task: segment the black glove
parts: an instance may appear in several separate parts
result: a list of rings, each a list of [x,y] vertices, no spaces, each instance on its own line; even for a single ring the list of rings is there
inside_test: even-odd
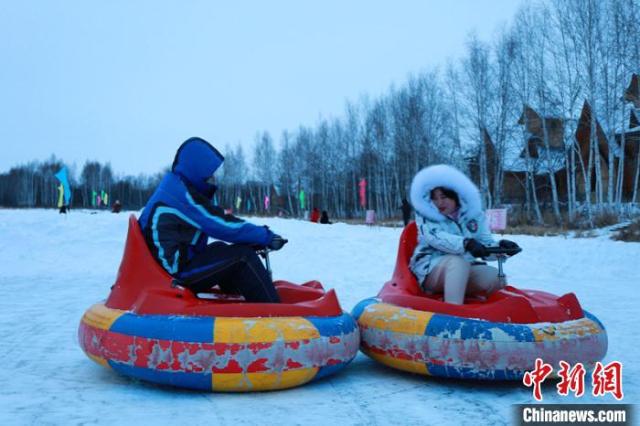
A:
[[[486,247],[482,244],[476,240],[472,238],[465,240],[464,246],[465,250],[469,252],[472,256],[476,257],[480,257],[482,258],[490,256]]]
[[[509,240],[504,239],[499,241],[499,247],[507,249],[515,249],[519,248],[519,245],[518,244],[514,242]]]
[[[268,246],[271,249],[276,251],[282,248],[288,241],[279,235],[275,234],[274,235],[271,241]]]

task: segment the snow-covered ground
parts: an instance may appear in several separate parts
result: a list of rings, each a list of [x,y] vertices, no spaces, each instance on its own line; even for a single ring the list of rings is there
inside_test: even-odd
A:
[[[76,337],[78,324],[85,309],[107,296],[120,262],[129,215],[75,211],[61,216],[54,210],[0,210],[0,424],[134,424],[138,425],[185,424],[247,425],[260,424],[333,424],[337,425],[416,424],[512,424],[512,404],[534,402],[530,389],[517,382],[507,383],[456,381],[413,375],[383,367],[361,354],[341,373],[304,386],[288,390],[248,394],[220,394],[192,392],[133,381],[91,362],[79,348]],[[585,308],[599,317],[609,332],[609,349],[605,362],[616,360],[623,362],[624,403],[638,403],[640,392],[638,337],[640,293],[640,244],[611,241],[606,235],[590,239],[550,237],[512,236],[525,250],[506,264],[511,283],[519,287],[539,289],[558,294],[574,291]],[[265,224],[291,241],[283,250],[270,256],[275,277],[297,282],[318,278],[327,288],[336,288],[344,310],[350,311],[359,300],[374,295],[392,273],[401,229],[340,224],[328,226],[293,220],[255,218],[253,222]],[[597,398],[587,394],[579,399],[557,396],[553,382],[544,385],[544,403],[614,403],[612,395]]]

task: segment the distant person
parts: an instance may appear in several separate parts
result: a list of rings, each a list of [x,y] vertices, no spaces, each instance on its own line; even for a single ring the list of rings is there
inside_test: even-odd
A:
[[[178,149],[171,168],[147,203],[139,219],[147,244],[158,263],[170,274],[179,279],[190,281],[189,287],[196,293],[207,290],[217,283],[224,292],[242,294],[247,302],[265,302],[278,303],[280,299],[270,276],[252,246],[268,247],[274,250],[282,248],[286,241],[266,227],[252,224],[224,212],[221,208],[212,204],[212,199],[216,190],[214,173],[224,161],[224,157],[211,145],[203,139],[195,137],[187,140]],[[207,245],[209,237],[229,242],[217,241]]]
[[[310,220],[311,222],[318,223],[320,218],[320,210],[316,207],[314,207],[311,213]]]
[[[332,223],[329,219],[328,214],[326,210],[323,210],[321,214],[320,223],[323,224],[332,224]]]
[[[418,227],[418,242],[409,265],[423,290],[428,293],[444,292],[444,302],[463,305],[465,295],[490,294],[502,288],[504,285],[498,277],[498,270],[475,259],[490,257],[487,247],[495,244],[482,210],[480,194],[477,188],[469,178],[456,168],[446,165],[436,165],[424,169],[417,173],[411,184],[411,200],[416,212],[416,223]],[[517,243],[501,239],[499,246],[505,248],[518,248]]]
[[[405,196],[402,200],[401,205],[399,208],[402,212],[403,220],[405,228],[409,223],[411,218],[411,212],[412,208],[406,197]]]
[[[122,208],[122,205],[120,201],[119,200],[115,200],[115,201],[112,205],[111,211],[113,212],[111,213],[120,213]]]

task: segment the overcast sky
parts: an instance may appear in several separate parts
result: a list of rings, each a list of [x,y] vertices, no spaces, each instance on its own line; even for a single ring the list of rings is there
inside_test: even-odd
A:
[[[346,100],[357,101],[361,95],[380,96],[394,83],[401,86],[409,74],[444,65],[448,58],[458,58],[463,54],[468,33],[474,29],[482,40],[491,41],[497,28],[510,22],[521,1],[513,0],[331,1],[245,1],[77,0],[1,0],[0,5],[0,172],[32,160],[44,160],[53,154],[80,169],[86,160],[109,161],[117,174],[155,173],[171,163],[177,145],[190,136],[202,136],[224,151],[225,145],[241,143],[249,151],[257,132],[268,130],[277,142],[283,130],[294,130],[300,125],[314,125],[320,117],[341,117]]]

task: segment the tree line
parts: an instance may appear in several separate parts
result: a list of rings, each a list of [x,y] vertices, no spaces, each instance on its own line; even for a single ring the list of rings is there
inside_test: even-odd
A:
[[[226,145],[223,153],[226,158],[219,179],[218,204],[239,213],[282,214],[300,216],[313,207],[328,211],[333,218],[362,217],[364,210],[373,209],[380,218],[398,217],[401,199],[407,196],[412,177],[424,166],[446,162],[473,174],[487,208],[515,202],[505,195],[505,182],[511,170],[514,151],[522,154],[521,204],[529,222],[542,224],[544,209],[549,210],[555,223],[577,219],[593,223],[594,217],[605,212],[622,212],[624,202],[637,202],[639,160],[625,158],[625,131],[632,106],[622,96],[633,74],[640,73],[640,0],[550,0],[522,5],[510,25],[499,29],[491,41],[483,41],[471,32],[463,58],[410,76],[404,83],[375,98],[367,96],[347,102],[343,114],[283,132],[276,142],[269,132],[257,133],[251,152],[246,153],[241,145]],[[109,165],[87,162],[72,185],[74,206],[89,207],[91,190],[105,190],[127,208],[140,209],[162,176],[115,177]],[[15,167],[0,176],[0,203],[4,206],[53,206],[56,201],[54,174],[63,162],[54,158],[48,161]],[[539,167],[556,160],[545,121],[549,117],[559,117],[563,127],[561,153],[565,174],[560,178],[552,167]],[[526,121],[525,106],[535,109],[542,119],[539,158],[534,158],[528,144],[531,137]],[[588,149],[582,152],[576,140],[577,126],[586,101],[591,108]],[[632,193],[625,193],[621,183],[624,173],[636,173]],[[363,206],[358,195],[360,180],[366,179],[366,199]],[[548,203],[540,199],[539,187],[542,180],[549,191]],[[604,149],[598,138],[600,126],[605,140]],[[492,152],[487,152],[487,135],[492,143]],[[267,195],[271,201],[267,210],[264,200]]]
[[[107,208],[113,201],[118,200],[124,205],[132,209],[137,209],[141,208],[157,186],[162,176],[161,173],[151,176],[144,175],[116,177],[111,168],[110,164],[102,164],[97,161],[87,161],[78,175],[75,166],[66,165],[63,161],[53,156],[49,159],[42,162],[35,161],[11,168],[7,173],[0,174],[0,206],[9,207],[56,207],[58,202],[58,188],[59,182],[54,175],[64,167],[68,168],[72,194],[71,199],[71,208]],[[109,195],[108,205],[95,205],[94,192],[100,193],[104,192]]]

